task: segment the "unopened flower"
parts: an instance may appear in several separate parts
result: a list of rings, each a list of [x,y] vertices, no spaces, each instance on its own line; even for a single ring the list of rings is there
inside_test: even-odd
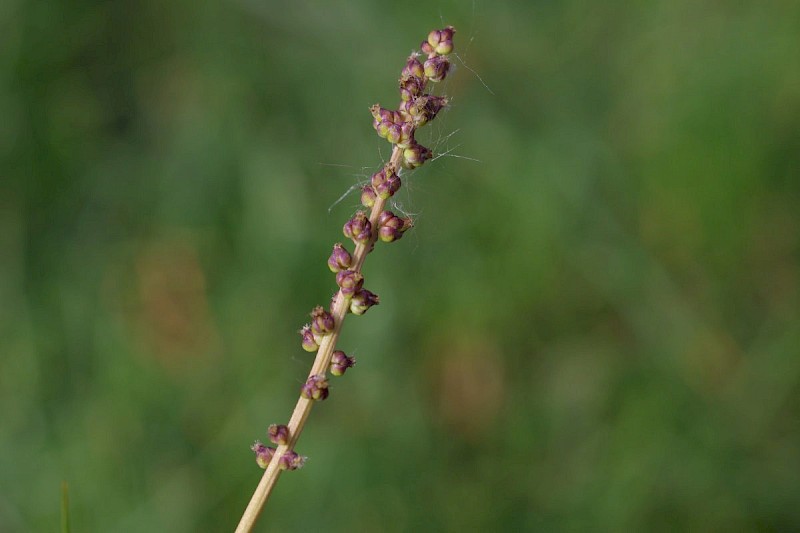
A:
[[[304,350],[310,352],[314,352],[318,350],[319,346],[312,331],[311,326],[307,324],[300,331],[302,339],[301,344]]]
[[[325,400],[329,395],[327,378],[323,375],[315,375],[310,377],[309,377],[305,384],[301,387],[301,396],[308,399],[315,400]]]
[[[391,110],[380,107],[379,110],[379,115],[383,118],[381,119],[387,120],[394,123],[399,123],[400,119],[399,115],[396,110]]]
[[[292,450],[288,450],[280,457],[278,465],[281,470],[296,470],[303,467],[307,459],[305,456],[301,456]]]
[[[367,216],[363,211],[359,211],[344,225],[343,232],[346,237],[351,239],[357,244],[364,244],[368,243],[371,237],[372,227]]]
[[[441,110],[447,106],[449,101],[446,97],[433,95],[426,95],[423,108],[424,108],[424,114],[427,121],[433,120]]]
[[[362,289],[351,297],[349,310],[356,315],[362,315],[370,308],[375,305],[379,304],[379,296],[366,289]]]
[[[374,121],[373,125],[376,131],[380,137],[386,139],[389,133],[389,129],[395,125],[391,122],[385,121]]]
[[[377,194],[374,189],[371,185],[366,185],[362,187],[361,198],[361,202],[364,207],[370,208],[374,205],[377,198]]]
[[[415,127],[419,127],[423,126],[426,119],[426,117],[422,116],[423,112],[422,106],[418,104],[425,98],[421,96],[414,99],[401,102],[399,110],[406,121],[415,125]]]
[[[440,56],[436,55],[426,60],[424,66],[424,73],[431,82],[439,82],[445,79],[450,67],[450,63],[446,56]]]
[[[378,104],[374,104],[374,105],[370,107],[370,111],[375,121],[379,122],[384,121],[391,123],[395,123],[400,122],[397,112],[382,107]]]
[[[268,447],[259,441],[257,441],[251,446],[251,450],[255,452],[257,464],[263,469],[267,468],[273,457],[276,449],[272,447]]]
[[[399,84],[401,100],[408,101],[420,96],[423,92],[424,88],[421,77],[411,76],[401,78]]]
[[[272,443],[280,445],[286,445],[289,441],[289,431],[288,426],[281,424],[273,424],[268,427],[267,433]]]
[[[417,58],[417,54],[412,54],[408,59],[405,66],[401,72],[401,77],[404,78],[414,77],[421,78],[424,76],[424,67]]]
[[[402,119],[399,113],[382,107],[378,103],[370,107],[370,111],[374,119],[373,126],[380,137],[385,138],[401,136],[400,128],[402,123]]]
[[[404,118],[416,127],[424,126],[428,121],[432,120],[436,117],[440,110],[447,106],[448,100],[444,97],[433,95],[424,95],[411,100],[402,102],[400,106],[400,111]],[[407,145],[411,145],[410,141]]]
[[[331,374],[335,376],[340,376],[344,374],[348,368],[352,367],[355,363],[355,359],[346,355],[344,351],[338,350],[333,352],[330,367]]]
[[[434,30],[430,32],[427,41],[422,42],[422,48],[423,52],[430,55],[433,54],[446,55],[452,52],[453,48],[453,44],[452,40],[455,30],[451,25],[441,30]]]
[[[401,113],[404,113],[408,120],[414,123],[417,128],[422,127],[430,121],[436,118],[440,111],[447,106],[448,100],[443,96],[437,96],[430,93],[425,95],[402,103],[400,107]]]
[[[340,287],[342,295],[347,298],[351,296],[361,288],[363,284],[363,276],[358,272],[350,270],[343,270],[336,274],[336,284]]]
[[[392,242],[401,238],[405,231],[410,228],[413,224],[410,218],[400,218],[390,211],[386,210],[381,213],[379,219],[379,226],[378,237],[384,242]]]
[[[401,181],[396,171],[395,165],[391,164],[388,164],[371,177],[372,188],[376,191],[377,196],[385,200],[395,194],[401,185]]]
[[[349,268],[352,263],[352,257],[348,251],[343,247],[342,243],[336,243],[333,248],[332,254],[329,258],[327,263],[331,271],[335,273]]]
[[[415,125],[411,122],[402,121],[399,123],[395,123],[388,126],[386,138],[390,143],[395,144],[401,147],[407,146],[411,142],[413,141],[413,137]]]
[[[320,337],[327,335],[333,332],[335,326],[335,322],[333,317],[330,313],[320,306],[314,308],[311,314],[311,330],[318,345],[321,341]]]
[[[400,140],[402,136],[402,125],[398,123],[389,123],[384,126],[385,128],[385,135],[380,135],[388,141],[393,144],[397,144]],[[381,133],[379,130],[379,136]]]
[[[406,168],[413,169],[420,166],[432,157],[432,152],[427,148],[415,142],[411,145],[403,150],[403,154],[402,165]]]

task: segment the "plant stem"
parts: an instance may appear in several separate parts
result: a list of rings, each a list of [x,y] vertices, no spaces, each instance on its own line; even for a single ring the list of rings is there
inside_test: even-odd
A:
[[[69,504],[69,492],[68,485],[66,481],[62,481],[61,486],[61,533],[70,533]]]
[[[236,529],[236,533],[245,533],[251,531],[282,471],[279,467],[279,461],[285,452],[293,449],[303,429],[315,401],[301,396],[298,401],[288,424],[289,432],[289,440],[286,444],[278,446],[255,491]],[[322,374],[326,374],[348,309],[348,301],[339,290],[331,312],[335,322],[333,332],[323,338],[308,377]],[[372,235],[368,244],[358,244],[354,250],[352,270],[360,273],[366,256],[377,239],[378,219],[387,201],[378,197],[373,206],[369,219],[372,226]],[[390,161],[399,168],[403,150],[395,145]]]

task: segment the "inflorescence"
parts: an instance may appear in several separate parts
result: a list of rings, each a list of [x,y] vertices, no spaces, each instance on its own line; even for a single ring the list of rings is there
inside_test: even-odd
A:
[[[365,288],[361,265],[366,254],[372,251],[377,240],[388,243],[400,239],[413,225],[410,218],[397,216],[391,211],[383,209],[385,204],[401,187],[401,173],[420,167],[433,156],[431,150],[419,144],[415,138],[416,130],[432,120],[448,105],[448,98],[425,93],[429,82],[436,83],[445,79],[450,69],[449,55],[453,49],[454,27],[431,31],[418,52],[411,54],[402,70],[399,81],[400,103],[395,111],[376,104],[370,108],[376,133],[393,145],[392,157],[361,189],[361,204],[373,212],[358,211],[343,227],[343,235],[356,246],[352,255],[342,243],[335,244],[327,263],[339,288],[329,309],[318,306],[311,311],[311,321],[300,329],[302,348],[309,352],[319,352],[309,377],[300,390],[301,400],[324,401],[329,395],[327,372],[334,376],[341,376],[355,364],[355,359],[340,350],[334,350],[338,332],[335,305],[344,305],[341,320],[347,312],[360,316],[379,302],[378,296]],[[284,449],[277,461],[278,470],[294,470],[302,467],[306,459],[292,450],[298,433],[302,428],[302,421],[294,427],[274,424],[267,429],[270,442]],[[258,441],[250,448],[255,452],[257,464],[265,470],[275,458],[277,450]],[[325,344],[325,353],[320,349]]]

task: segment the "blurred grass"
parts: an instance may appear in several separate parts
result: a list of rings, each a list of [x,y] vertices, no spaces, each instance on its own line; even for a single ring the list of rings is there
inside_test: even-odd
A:
[[[336,199],[390,153],[370,129],[369,104],[394,102],[394,81],[409,49],[443,19],[459,29],[455,42],[463,63],[446,84],[454,106],[421,137],[468,159],[444,156],[411,176],[399,198],[403,209],[418,215],[414,233],[371,256],[365,269],[369,288],[381,295],[381,307],[347,325],[341,346],[359,357],[357,369],[335,385],[331,400],[314,412],[298,450],[311,457],[306,470],[283,477],[261,521],[262,531],[455,531],[800,530],[800,316],[800,179],[800,9],[796,2],[743,5],[689,3],[428,2],[417,7],[359,2],[278,4],[262,2],[14,2],[0,4],[0,463],[0,531],[43,531],[57,528],[61,480],[70,483],[70,520],[75,531],[216,531],[233,529],[260,475],[247,446],[288,415],[310,362],[294,335],[312,306],[326,301],[334,287],[323,262],[358,200],[353,194],[327,212]]]

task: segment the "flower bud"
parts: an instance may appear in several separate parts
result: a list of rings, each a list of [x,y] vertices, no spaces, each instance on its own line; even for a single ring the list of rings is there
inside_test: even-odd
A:
[[[432,157],[431,151],[427,148],[415,142],[408,147],[404,149],[403,154],[402,164],[405,168],[412,169],[417,168]]]
[[[422,105],[425,101],[423,96],[410,100],[401,102],[399,109],[404,119],[409,123],[413,123],[415,127],[420,127],[424,125],[426,118],[424,115],[424,110]]]
[[[314,308],[311,314],[311,330],[318,345],[320,341],[319,337],[327,335],[333,332],[335,326],[335,322],[332,315],[320,306]]]
[[[377,198],[377,195],[374,188],[369,185],[365,185],[367,186],[362,187],[361,200],[362,205],[368,208],[370,208],[374,205]]]
[[[401,126],[401,134],[400,138],[396,144],[400,147],[404,148],[410,145],[414,140],[414,132],[416,127],[414,123],[410,121],[404,121]]]
[[[401,99],[404,101],[409,101],[417,97],[422,94],[424,87],[421,78],[413,76],[409,77],[404,77],[400,79],[399,86]]]
[[[355,359],[346,355],[343,351],[338,350],[333,352],[330,367],[331,374],[335,376],[340,376],[344,374],[348,368],[352,367],[355,363]]]
[[[424,105],[424,113],[427,121],[433,120],[441,110],[447,106],[449,102],[446,97],[433,95],[426,95]]]
[[[379,227],[387,224],[391,219],[397,218],[392,211],[388,210],[383,210],[379,215],[377,223],[378,223]]]
[[[433,95],[425,95],[412,100],[401,103],[400,109],[407,121],[413,123],[414,127],[420,127],[424,125],[429,121],[434,119],[440,110],[444,108],[448,102],[447,98]]]
[[[372,187],[378,196],[383,199],[387,199],[393,195],[399,190],[401,183],[399,176],[397,175],[395,165],[389,164],[373,175],[371,178]]]
[[[426,77],[432,82],[438,82],[444,80],[449,70],[450,66],[449,60],[444,56],[434,56],[425,61],[424,70]]]
[[[387,171],[386,167],[382,167],[382,168],[371,176],[370,181],[373,188],[377,190],[380,187],[385,183]]]
[[[251,450],[256,453],[256,462],[262,469],[266,469],[271,461],[276,449],[265,445],[259,441],[257,441],[251,446]]]
[[[288,443],[289,439],[289,431],[288,426],[284,425],[273,424],[268,427],[268,434],[269,438],[272,443],[280,445],[284,445]]]
[[[379,304],[379,298],[377,295],[366,289],[361,289],[351,298],[349,310],[356,315],[362,315],[372,306]]]
[[[377,191],[378,196],[383,199],[387,199],[395,194],[399,189],[401,185],[401,180],[395,173],[389,177],[387,179],[381,187]]]
[[[351,239],[357,244],[365,244],[369,242],[371,238],[372,227],[365,213],[361,211],[359,211],[344,225],[343,232],[346,237]]]
[[[303,350],[310,352],[314,352],[318,350],[319,346],[317,342],[313,333],[310,325],[304,325],[300,332],[302,339],[301,343]]]
[[[362,288],[363,282],[363,276],[358,272],[350,270],[344,270],[336,274],[336,281],[341,290],[342,295],[347,298],[351,297],[356,292]]]
[[[395,135],[399,136],[401,132],[395,132],[398,128],[396,125],[402,122],[400,114],[382,107],[378,104],[375,104],[369,108],[373,118],[373,126],[380,137],[387,138],[391,135]]]
[[[401,73],[401,78],[416,77],[421,79],[424,75],[424,70],[423,66],[417,58],[416,54],[412,54],[408,59],[406,64],[403,69]]]
[[[308,378],[307,382],[301,387],[301,397],[314,400],[325,400],[329,395],[327,378],[323,375],[315,375]]]
[[[428,37],[427,44],[430,45],[426,48],[423,42],[423,51],[429,54],[434,53],[441,55],[447,55],[453,51],[453,44],[452,40],[455,30],[451,25],[443,29],[431,31]]]
[[[396,117],[396,112],[382,107],[378,104],[374,104],[374,105],[370,107],[370,112],[373,116],[374,120],[379,122],[384,121],[391,123],[397,122]]]
[[[393,144],[397,144],[402,138],[402,125],[393,123],[387,127],[385,136],[386,140]]]
[[[292,450],[287,450],[279,459],[278,465],[281,470],[296,470],[303,467],[307,459],[305,456],[301,456]]]
[[[373,126],[380,137],[386,139],[389,133],[389,128],[394,124],[384,120],[380,121],[374,121]]]
[[[352,262],[352,257],[348,251],[343,246],[341,242],[334,245],[332,253],[328,260],[327,264],[332,272],[336,273],[349,268]]]
[[[378,222],[379,226],[378,237],[384,242],[391,242],[400,239],[406,230],[410,228],[413,224],[410,218],[401,218],[396,216],[390,211],[386,210],[381,213]]]

